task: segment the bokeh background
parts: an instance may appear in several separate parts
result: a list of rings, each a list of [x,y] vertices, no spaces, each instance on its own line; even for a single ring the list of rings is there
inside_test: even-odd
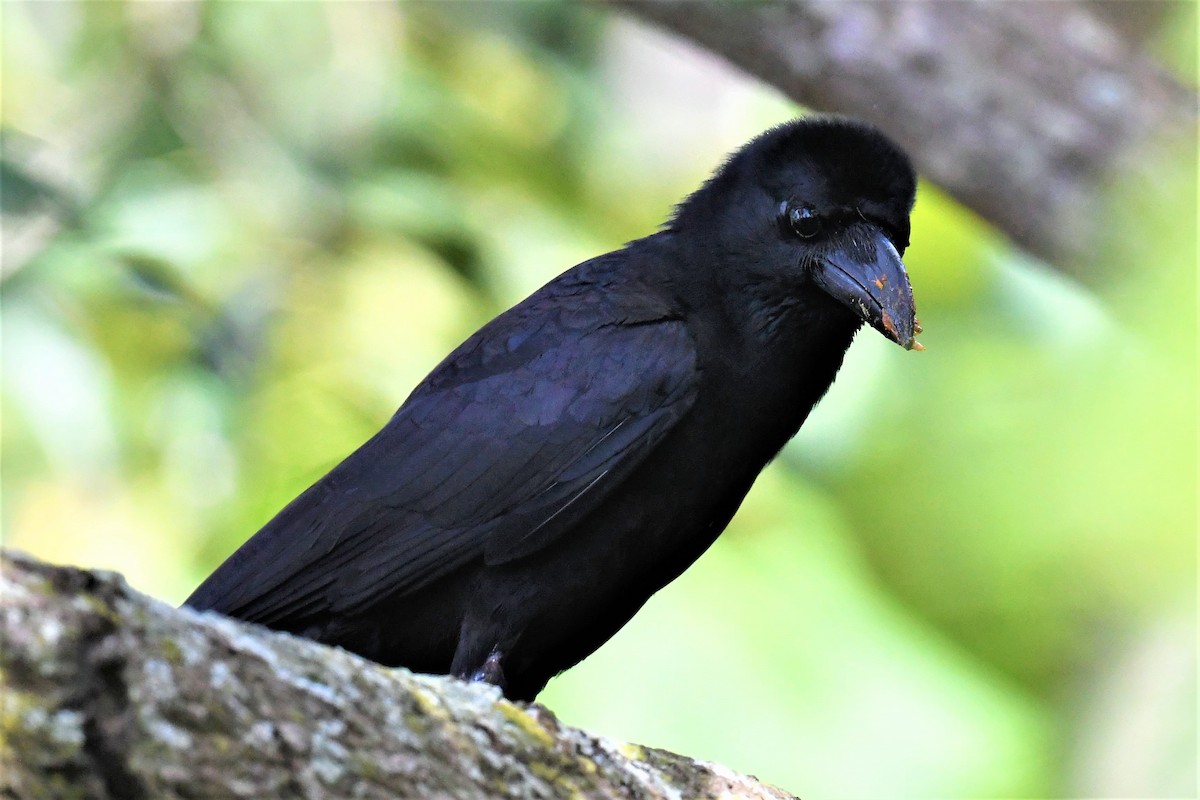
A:
[[[275,511],[379,428],[428,369],[476,327],[570,265],[652,231],[733,147],[801,109],[708,55],[602,9],[552,3],[3,3],[3,543],[52,561],[119,570],[140,590],[175,604]],[[1102,256],[1073,277],[1023,254],[928,183],[921,186],[908,258],[928,351],[909,354],[867,331],[854,346],[838,382],[796,440],[761,478],[725,536],[600,652],[553,683],[540,699],[566,721],[600,733],[722,762],[810,798],[1196,796],[1196,225],[1194,153],[1185,153],[1113,186]],[[1147,46],[1186,81],[1195,83],[1195,4],[1161,7]]]

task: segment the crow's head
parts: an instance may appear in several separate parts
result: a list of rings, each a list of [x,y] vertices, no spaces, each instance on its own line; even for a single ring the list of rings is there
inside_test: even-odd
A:
[[[735,153],[704,186],[681,204],[671,226],[698,239],[726,265],[736,265],[726,279],[753,285],[784,303],[813,290],[823,292],[851,310],[856,316],[907,349],[922,349],[913,334],[919,331],[908,275],[900,258],[909,242],[909,216],[915,197],[916,178],[907,156],[883,134],[865,124],[835,117],[817,117],[792,121],[762,134]]]

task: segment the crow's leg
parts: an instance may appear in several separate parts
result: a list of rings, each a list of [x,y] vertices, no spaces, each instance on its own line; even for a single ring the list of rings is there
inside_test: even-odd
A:
[[[493,648],[482,665],[472,670],[463,670],[455,673],[457,677],[468,681],[488,683],[497,686],[503,690],[506,684],[502,664],[502,655],[498,646]]]

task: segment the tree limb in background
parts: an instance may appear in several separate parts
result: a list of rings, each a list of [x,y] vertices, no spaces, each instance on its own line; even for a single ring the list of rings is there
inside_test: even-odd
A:
[[[509,703],[493,687],[387,669],[337,649],[220,617],[175,609],[130,590],[117,575],[48,565],[8,552],[0,560],[0,795],[7,797],[79,797],[126,800],[210,797],[303,798],[333,797],[492,800],[507,798],[664,798],[737,797],[785,800],[789,795],[724,768],[664,752],[605,740],[562,725],[544,707]]]
[[[607,0],[612,4],[683,36],[720,55],[810,108],[844,113],[874,122],[908,149],[921,172],[1035,255],[1062,263],[1088,254],[1088,243],[1101,219],[1103,186],[1161,146],[1195,142],[1198,96],[1125,42],[1084,8],[1069,2],[846,2],[842,0],[784,0],[768,3],[725,3],[682,0]]]

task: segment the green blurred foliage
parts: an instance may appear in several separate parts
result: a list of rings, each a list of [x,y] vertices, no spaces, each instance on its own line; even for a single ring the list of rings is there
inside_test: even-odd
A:
[[[290,498],[372,434],[438,359],[485,320],[570,265],[652,231],[728,150],[799,110],[705,56],[595,10],[554,3],[302,4],[6,3],[3,38],[3,541],[53,561],[120,569],[136,587],[174,603]],[[725,537],[598,654],[551,684],[542,700],[571,724],[724,762],[805,795],[837,797],[1042,797],[1085,794],[1096,782],[1111,795],[1171,796],[1195,793],[1196,257],[1195,152],[1151,158],[1111,193],[1112,219],[1078,282],[1030,260],[932,186],[922,185],[908,257],[929,351],[909,354],[866,332],[854,346],[835,388],[754,490]],[[1195,45],[1177,34],[1194,9],[1182,3],[1152,45],[1161,56],[1194,64]]]

